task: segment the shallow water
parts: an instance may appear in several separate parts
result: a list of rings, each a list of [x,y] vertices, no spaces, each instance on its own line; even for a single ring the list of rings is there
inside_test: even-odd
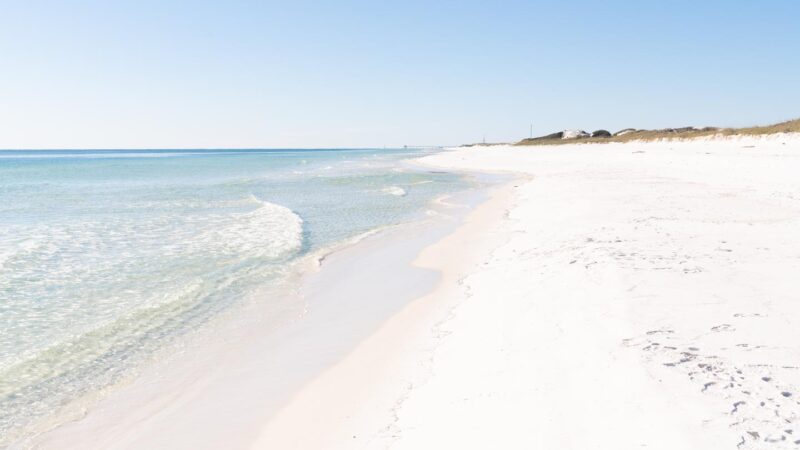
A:
[[[10,439],[74,399],[115,383],[169,342],[193,329],[270,282],[277,282],[297,258],[378,227],[411,219],[435,196],[465,188],[467,182],[453,174],[427,172],[402,163],[405,158],[420,156],[430,150],[346,150],[116,151],[0,151],[0,435]]]

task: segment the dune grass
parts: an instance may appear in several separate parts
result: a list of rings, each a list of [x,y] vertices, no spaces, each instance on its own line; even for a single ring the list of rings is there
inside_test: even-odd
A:
[[[767,126],[733,129],[733,135],[758,135],[780,133],[793,133],[800,132],[800,119],[797,119],[788,121],[773,125]]]
[[[620,136],[570,139],[552,139],[532,138],[524,139],[514,145],[559,145],[575,143],[596,143],[642,141],[681,139],[690,139],[707,136],[718,135],[724,136],[747,135],[765,135],[779,133],[800,133],[800,118],[772,125],[742,128],[721,128],[709,127],[698,129],[637,130]]]

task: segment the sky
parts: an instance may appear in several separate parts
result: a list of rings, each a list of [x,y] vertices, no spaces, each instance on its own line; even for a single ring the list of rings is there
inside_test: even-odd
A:
[[[549,1],[286,1],[35,1],[0,1],[0,148],[268,148],[371,147],[515,141],[533,135],[575,128],[588,130],[718,125],[741,126],[770,123],[800,117],[800,4],[797,0]]]

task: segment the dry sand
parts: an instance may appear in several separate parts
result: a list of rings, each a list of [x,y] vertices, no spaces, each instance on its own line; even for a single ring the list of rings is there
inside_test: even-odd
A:
[[[340,361],[303,388],[264,428],[252,448],[404,448],[677,449],[798,448],[800,439],[800,136],[775,135],[763,138],[708,139],[695,141],[542,147],[500,147],[459,149],[425,158],[423,163],[444,168],[516,173],[519,180],[498,190],[454,233],[422,252],[415,264],[443,272],[437,290],[410,303]]]

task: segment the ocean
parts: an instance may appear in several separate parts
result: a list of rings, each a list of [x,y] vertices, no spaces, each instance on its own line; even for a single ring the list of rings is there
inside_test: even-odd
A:
[[[416,219],[438,197],[466,189],[472,182],[460,175],[426,170],[407,162],[437,149],[311,149],[307,150],[161,150],[0,151],[0,446],[31,432],[71,403],[114,385],[148,362],[155,353],[245,301],[279,302],[283,299],[265,295],[252,298],[266,286],[287,283],[297,260],[383,227]]]

